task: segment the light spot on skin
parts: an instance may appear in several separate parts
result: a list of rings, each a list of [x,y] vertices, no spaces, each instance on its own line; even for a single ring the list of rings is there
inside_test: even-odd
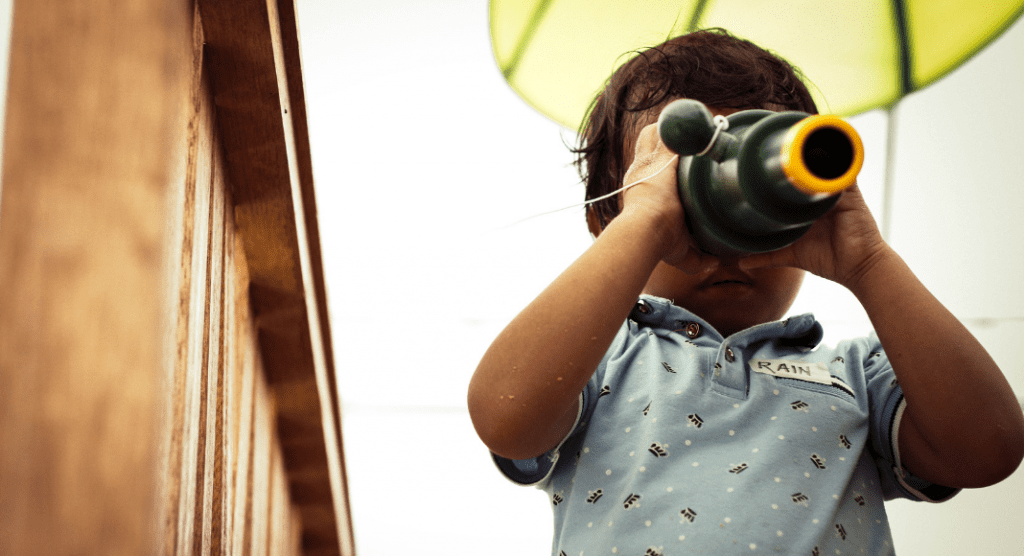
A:
[[[514,395],[509,395],[508,398],[510,399],[514,399]]]

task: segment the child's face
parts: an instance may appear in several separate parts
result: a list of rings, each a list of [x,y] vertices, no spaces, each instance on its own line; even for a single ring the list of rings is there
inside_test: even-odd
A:
[[[789,309],[798,293],[804,277],[804,271],[796,268],[761,268],[746,272],[737,267],[737,258],[723,258],[718,268],[712,271],[691,275],[663,262],[659,263],[645,286],[644,293],[668,299],[700,316],[726,336],[752,326],[780,319]],[[729,115],[740,110],[728,108],[724,109],[709,108],[714,115]],[[627,145],[627,162],[632,160],[632,145]],[[651,121],[656,121],[657,113]]]
[[[645,293],[668,299],[700,316],[726,336],[755,325],[780,319],[788,310],[798,294],[805,272],[795,268],[761,268],[743,272],[736,264],[736,259],[723,259],[718,268],[712,271],[691,275],[663,262],[659,263],[644,288]]]

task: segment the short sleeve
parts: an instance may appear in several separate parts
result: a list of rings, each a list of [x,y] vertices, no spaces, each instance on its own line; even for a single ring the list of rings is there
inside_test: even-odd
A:
[[[555,448],[546,453],[534,458],[519,460],[510,459],[491,453],[492,458],[499,470],[510,480],[518,485],[543,487],[550,477],[559,459],[561,448],[566,441],[577,433],[581,427],[582,419],[586,405],[587,392],[585,391],[580,394],[576,420],[571,430],[559,443]]]
[[[899,427],[906,405],[906,400],[889,361],[876,335],[873,331],[867,340],[867,348],[862,355],[870,408],[871,444],[882,481],[886,499],[900,497],[918,501],[941,502],[949,499],[958,493],[959,489],[935,484],[910,474],[901,464],[898,441]]]
[[[571,430],[553,450],[534,458],[523,460],[514,460],[502,457],[492,453],[492,458],[499,470],[514,483],[525,486],[545,487],[555,469],[561,454],[561,449],[568,440],[584,432],[597,403],[602,393],[598,386],[601,382],[610,359],[621,352],[628,336],[629,321],[626,321],[621,328],[579,397],[578,411],[575,423]]]

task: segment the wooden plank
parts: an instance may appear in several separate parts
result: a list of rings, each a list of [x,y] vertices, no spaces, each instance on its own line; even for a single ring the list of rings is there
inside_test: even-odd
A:
[[[202,66],[203,38],[197,11],[193,6],[191,25],[190,73],[188,100],[179,126],[186,129],[186,150],[180,162],[184,166],[172,182],[172,192],[169,201],[172,208],[181,210],[180,223],[169,241],[170,250],[179,245],[176,269],[176,295],[177,303],[171,312],[175,321],[171,408],[165,438],[165,451],[161,473],[163,477],[163,528],[165,532],[162,554],[178,555],[183,473],[185,436],[187,427],[177,426],[185,420],[188,391],[189,334],[191,311],[191,298],[196,220],[196,184],[198,177],[199,153],[210,147],[202,140],[200,120],[201,99],[210,93],[203,86]]]
[[[155,0],[113,1],[19,0],[14,5],[4,141],[3,193],[0,211],[0,462],[0,555],[143,554],[159,551],[157,477],[160,430],[167,406],[162,390],[167,382],[168,329],[159,325],[168,313],[165,273],[165,223],[181,216],[167,206],[168,183],[186,140],[177,115],[187,88],[188,20],[185,4]]]
[[[319,250],[305,120],[293,3],[280,9],[277,0],[248,0],[233,2],[199,0],[219,129],[222,134],[230,183],[235,202],[235,222],[245,248],[251,283],[250,294],[265,371],[277,401],[283,453],[292,493],[315,490],[330,493],[330,503],[307,503],[293,496],[303,517],[303,548],[334,546],[335,553],[354,553],[342,455],[340,417],[326,314],[326,300]],[[298,393],[303,403],[288,397]],[[317,473],[309,462],[321,464]]]

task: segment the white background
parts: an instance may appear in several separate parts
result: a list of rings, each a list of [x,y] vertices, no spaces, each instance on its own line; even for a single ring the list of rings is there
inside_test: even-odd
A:
[[[549,554],[552,531],[550,505],[542,491],[514,486],[497,473],[472,428],[465,405],[466,386],[478,360],[498,331],[591,243],[580,208],[512,224],[531,215],[580,202],[583,196],[567,147],[575,138],[528,107],[508,88],[490,56],[486,0],[376,0],[372,2],[299,0],[298,7],[313,159],[343,411],[344,440],[357,549],[360,556],[479,554],[516,556]],[[899,109],[891,242],[938,297],[971,328],[998,361],[1019,395],[1024,393],[1024,252],[1018,244],[1024,236],[1024,139],[1024,23],[1018,22],[1002,38],[944,80],[903,100]],[[992,488],[965,492],[947,504],[897,502],[888,507],[900,555],[1024,554],[1024,471]],[[815,311],[826,327],[826,343],[869,331],[866,316],[849,293],[830,282],[810,278],[791,312]],[[867,160],[859,182],[875,214],[880,214],[886,119],[880,111],[851,119],[866,143]]]

